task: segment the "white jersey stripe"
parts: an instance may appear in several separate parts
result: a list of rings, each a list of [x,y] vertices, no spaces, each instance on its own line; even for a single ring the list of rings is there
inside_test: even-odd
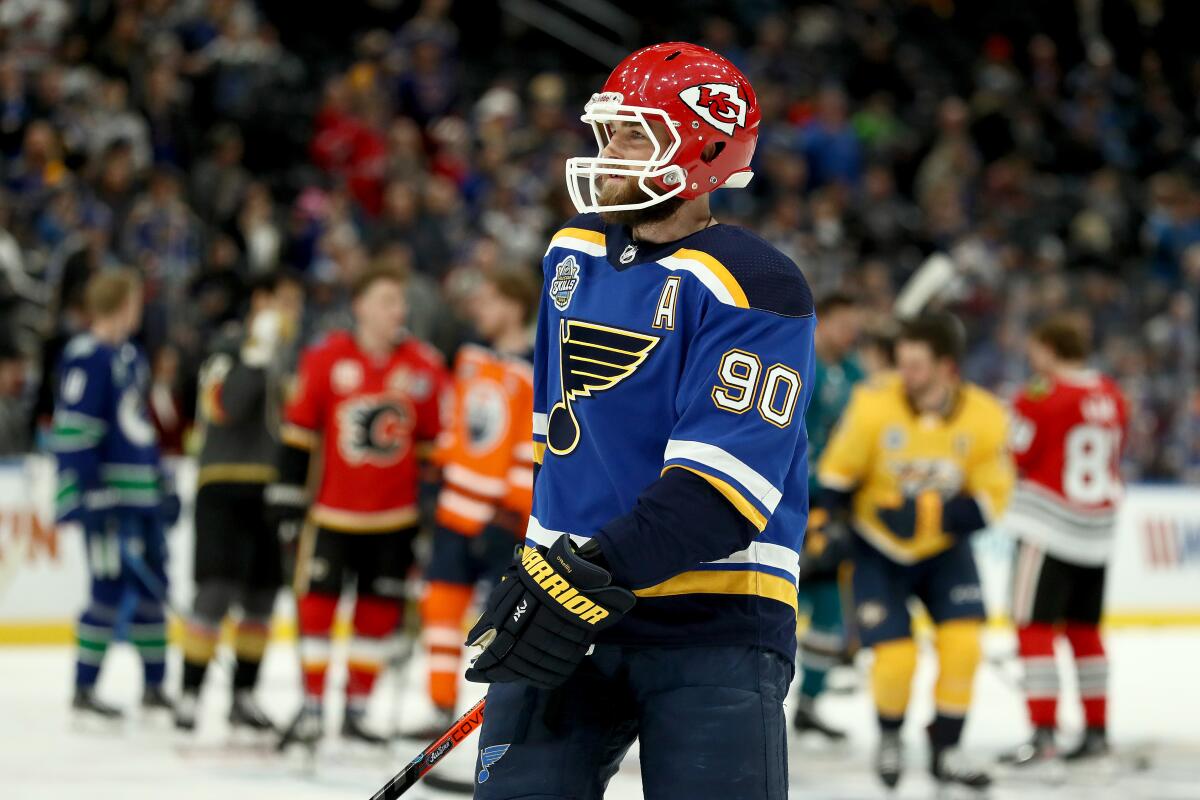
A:
[[[722,303],[728,305],[737,305],[729,291],[717,276],[704,264],[696,260],[672,256],[668,256],[657,260],[659,264],[672,271],[684,271],[692,274]]]
[[[587,241],[569,236],[558,236],[553,239],[546,252],[547,256],[554,248],[562,248],[577,251],[591,256],[602,257],[606,256],[606,249],[605,245]]]
[[[703,442],[673,439],[668,441],[664,455],[664,463],[677,459],[686,459],[712,468],[732,478],[747,490],[771,513],[775,511],[782,497],[781,492],[772,485],[769,481],[736,457],[719,447]]]

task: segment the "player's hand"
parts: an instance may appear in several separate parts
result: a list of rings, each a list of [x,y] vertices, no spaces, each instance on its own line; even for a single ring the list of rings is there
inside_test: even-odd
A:
[[[275,529],[281,542],[286,545],[294,543],[298,538],[301,526],[307,513],[308,503],[307,493],[303,487],[280,483],[268,485],[264,491],[264,501],[267,524]]]
[[[800,583],[819,575],[824,575],[836,569],[837,565],[849,557],[850,539],[849,533],[844,522],[839,519],[832,519],[825,509],[814,506],[810,511],[798,579]]]
[[[548,690],[562,685],[585,658],[600,631],[613,625],[633,607],[636,598],[628,589],[612,586],[609,571],[580,557],[568,535],[564,534],[547,550],[527,546],[520,561],[512,565],[491,592],[485,612],[468,635],[467,644],[485,647],[465,675],[472,682],[522,682]]]
[[[932,538],[942,533],[942,500],[938,491],[926,490],[914,497],[908,497],[898,506],[891,508],[877,508],[878,520],[896,536],[901,539]]]

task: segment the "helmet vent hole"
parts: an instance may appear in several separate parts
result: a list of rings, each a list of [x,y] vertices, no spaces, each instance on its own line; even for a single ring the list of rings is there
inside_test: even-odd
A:
[[[670,61],[681,55],[681,51],[676,50],[665,58],[666,61]]]
[[[710,142],[704,149],[701,154],[701,160],[705,163],[711,163],[722,152],[726,145],[722,140],[715,142]]]

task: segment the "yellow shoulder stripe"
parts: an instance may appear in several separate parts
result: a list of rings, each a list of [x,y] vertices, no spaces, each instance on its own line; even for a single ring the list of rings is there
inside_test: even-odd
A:
[[[605,235],[601,232],[571,227],[558,230],[552,238],[552,242],[560,238],[573,238],[589,242],[602,246],[606,243]]]
[[[663,469],[663,475],[668,470],[674,468],[684,469],[699,476],[709,483],[720,493],[742,514],[750,521],[760,533],[766,528],[767,518],[735,488],[730,484],[722,479],[712,476],[690,466],[679,464],[672,464]]]
[[[727,290],[733,299],[735,305],[740,308],[749,308],[749,304],[745,293],[737,281],[726,267],[719,261],[707,253],[702,251],[683,248],[674,253],[675,258],[688,259],[698,262],[707,268],[721,283]]]
[[[771,574],[750,570],[697,570],[682,573],[658,584],[633,591],[637,597],[659,597],[689,594],[723,594],[759,596],[781,602],[796,610],[798,603],[796,586],[788,580]]]

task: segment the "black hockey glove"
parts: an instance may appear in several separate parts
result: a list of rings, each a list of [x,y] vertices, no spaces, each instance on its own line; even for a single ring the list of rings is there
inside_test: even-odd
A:
[[[943,532],[956,537],[966,536],[987,526],[980,507],[974,499],[961,493],[945,501],[936,491],[926,491],[914,498],[906,498],[904,504],[895,509],[878,509],[878,519],[898,537],[908,539],[933,535]]]
[[[850,557],[850,536],[845,523],[840,517],[834,520],[824,508],[814,507],[810,511],[801,560],[798,581],[802,583],[832,579],[836,577],[837,568],[842,562]]]
[[[611,573],[581,556],[565,533],[548,550],[526,546],[519,562],[512,565],[491,592],[485,612],[468,635],[467,644],[486,647],[465,674],[468,680],[481,683],[524,682],[539,688],[552,689],[564,683],[584,659],[600,631],[613,625],[634,606],[635,597],[629,590],[611,585]]]

